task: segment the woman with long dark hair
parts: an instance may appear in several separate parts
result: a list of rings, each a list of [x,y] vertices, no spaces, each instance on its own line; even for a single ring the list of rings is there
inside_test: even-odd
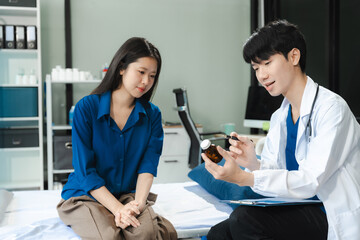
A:
[[[163,137],[163,132],[160,109],[150,102],[157,84],[161,68],[161,57],[158,49],[145,39],[133,37],[126,41],[116,53],[102,82],[90,94],[79,101],[75,108],[72,131],[74,172],[70,174],[69,179],[62,192],[62,199],[57,208],[60,217],[64,223],[70,226],[83,239],[177,239],[176,231],[170,222],[164,218],[156,215],[151,207],[157,196],[149,192],[155,175],[156,177],[158,162],[162,151]]]

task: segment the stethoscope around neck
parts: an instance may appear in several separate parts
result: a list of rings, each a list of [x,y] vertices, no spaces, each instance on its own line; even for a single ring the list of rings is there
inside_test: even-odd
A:
[[[312,135],[312,126],[311,122],[313,110],[317,97],[319,89],[319,85],[316,83],[317,86],[315,96],[313,101],[312,104],[310,112],[308,121],[306,125],[305,131],[305,135],[306,135],[309,142],[311,141]]]

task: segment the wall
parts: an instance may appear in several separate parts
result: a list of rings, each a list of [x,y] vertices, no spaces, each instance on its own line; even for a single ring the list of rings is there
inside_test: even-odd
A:
[[[358,72],[360,64],[360,50],[357,45],[360,40],[360,31],[355,30],[360,18],[359,12],[360,10],[360,1],[342,0],[344,1],[339,1],[340,9],[340,23],[339,30],[340,28],[339,59],[339,70],[340,74],[339,79],[339,85],[340,95],[346,100],[359,123],[360,123],[360,108],[359,104],[360,100],[359,94],[360,82],[358,79]]]
[[[42,71],[43,81],[45,81],[46,74],[51,73],[51,69],[57,65],[65,66],[65,38],[64,15],[64,0],[53,0],[49,1],[45,0],[40,0],[41,31],[42,55]],[[54,85],[53,88],[54,92],[53,97],[53,119],[56,124],[65,123],[66,114],[65,113],[65,95],[61,93],[65,91],[65,85]],[[46,113],[44,107],[44,113]]]
[[[242,60],[242,45],[249,35],[250,31],[250,1],[226,0],[124,0],[120,1],[116,0],[98,1],[94,0],[77,0],[71,2],[73,62],[73,66],[83,70],[88,70],[97,78],[104,63],[110,63],[114,53],[124,41],[133,36],[143,36],[159,48],[163,61],[163,65],[159,84],[153,101],[162,111],[164,121],[179,122],[177,114],[173,109],[175,102],[172,89],[182,87],[187,89],[191,113],[195,122],[203,124],[205,131],[220,130],[220,124],[226,122],[235,122],[239,132],[249,132],[242,125],[246,105],[247,89],[250,82],[250,67]],[[49,73],[55,65],[65,65],[64,40],[64,13],[63,0],[41,1],[44,74]],[[59,122],[64,121],[64,101],[60,94],[63,89],[59,88],[54,108],[59,108],[58,115],[53,117]],[[93,87],[86,89],[82,87],[74,86],[75,101],[90,91]]]
[[[322,86],[329,88],[328,78],[329,80],[328,53],[328,40],[329,32],[326,26],[328,26],[329,22],[328,5],[329,5],[328,1],[297,0],[290,1],[280,1],[280,18],[285,19],[297,25],[302,33],[303,33],[307,44],[306,72],[311,78]],[[306,19],[304,16],[303,12],[306,12]]]

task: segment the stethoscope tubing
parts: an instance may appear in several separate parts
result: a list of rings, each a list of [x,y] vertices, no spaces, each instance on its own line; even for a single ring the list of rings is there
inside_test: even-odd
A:
[[[316,83],[317,86],[315,96],[313,101],[312,104],[310,112],[308,121],[306,126],[306,130],[307,128],[309,132],[308,135],[309,142],[312,135],[312,129],[311,122],[313,110],[318,94],[319,88],[319,84]]]

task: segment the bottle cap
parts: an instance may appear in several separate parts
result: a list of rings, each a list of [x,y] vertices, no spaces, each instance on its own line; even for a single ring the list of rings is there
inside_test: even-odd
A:
[[[207,139],[206,139],[202,141],[200,145],[203,150],[204,150],[210,147],[211,143],[211,141]]]

